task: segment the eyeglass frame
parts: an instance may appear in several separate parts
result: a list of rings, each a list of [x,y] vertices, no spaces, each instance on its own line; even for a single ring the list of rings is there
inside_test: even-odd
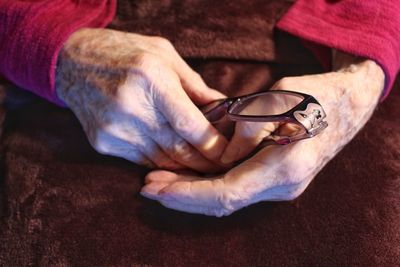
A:
[[[218,101],[224,100],[222,102],[213,108],[202,113],[208,119],[208,115],[225,105],[225,114],[230,120],[235,121],[267,122],[272,122],[293,123],[304,128],[305,133],[292,136],[272,136],[266,137],[264,143],[268,145],[271,140],[275,143],[281,145],[286,145],[293,142],[313,137],[322,132],[328,125],[328,123],[322,119],[326,118],[326,114],[321,104],[311,95],[295,91],[281,90],[271,90],[260,92],[240,96],[216,100],[202,107],[201,110],[203,110],[208,106]],[[282,93],[296,96],[300,96],[304,99],[292,108],[284,113],[273,115],[247,115],[233,114],[232,112],[238,103],[250,98],[255,97],[269,93]],[[318,113],[313,121],[303,116],[301,112],[305,113],[309,108],[311,103],[312,115],[317,110]],[[311,125],[309,126],[297,118],[295,118],[300,116],[303,117],[304,121],[308,121]],[[224,117],[219,118],[221,119],[211,122],[212,123],[216,123]]]

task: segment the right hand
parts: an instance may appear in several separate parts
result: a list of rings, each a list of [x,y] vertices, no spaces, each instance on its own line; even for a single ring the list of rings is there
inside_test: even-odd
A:
[[[59,56],[56,80],[56,88],[59,98],[64,101],[75,114],[81,123],[90,143],[99,153],[121,157],[136,163],[154,167],[170,169],[190,168],[202,172],[211,172],[219,170],[220,166],[216,164],[225,148],[227,141],[206,119],[196,106],[224,97],[221,93],[207,87],[199,75],[190,68],[178,54],[169,41],[160,37],[152,37],[103,29],[81,29],[73,34],[65,44]]]
[[[316,175],[355,135],[365,124],[371,116],[381,95],[385,79],[384,73],[380,66],[371,60],[363,59],[345,55],[344,59],[334,58],[334,63],[338,65],[336,71],[320,74],[308,75],[296,77],[287,77],[277,82],[272,89],[279,90],[298,90],[316,97],[324,108],[327,114],[326,120],[329,125],[323,132],[315,137],[283,146],[274,145],[265,147],[260,150],[254,155],[223,174],[204,177],[203,176],[162,170],[150,172],[145,179],[146,184],[141,191],[141,195],[160,202],[163,206],[182,211],[217,216],[228,215],[235,211],[251,204],[263,201],[282,201],[291,200],[299,196],[307,187]],[[230,157],[237,160],[251,152],[265,136],[276,130],[280,130],[285,124],[273,126],[269,123],[263,123],[252,127],[250,123],[239,121],[236,125],[235,132],[225,153],[232,153]],[[234,145],[239,149],[227,150]],[[262,124],[267,126],[262,128]]]

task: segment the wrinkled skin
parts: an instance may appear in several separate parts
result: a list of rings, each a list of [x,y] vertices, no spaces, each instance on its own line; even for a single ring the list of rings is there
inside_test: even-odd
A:
[[[304,140],[285,146],[271,146],[263,148],[255,155],[223,174],[205,178],[197,175],[179,174],[175,172],[160,170],[149,173],[146,178],[146,184],[141,190],[142,195],[158,201],[166,207],[186,212],[217,216],[228,215],[241,208],[260,201],[276,201],[291,200],[299,196],[306,188],[316,175],[354,136],[365,124],[371,116],[381,95],[384,84],[384,72],[374,61],[358,59],[338,52],[334,58],[334,71],[323,74],[284,78],[276,83],[272,89],[277,90],[291,90],[303,92],[314,96],[324,108],[327,115],[328,128],[322,133],[313,138]],[[223,156],[226,162],[234,161],[242,158],[254,149],[263,138],[281,126],[269,123],[237,123],[234,134]]]
[[[81,29],[73,34],[65,44],[58,59],[56,82],[57,94],[75,114],[81,123],[90,143],[99,153],[121,157],[139,164],[173,170],[187,168],[202,172],[217,171],[221,169],[221,165],[215,164],[219,159],[227,143],[226,139],[205,118],[195,104],[200,105],[225,97],[221,93],[208,87],[199,76],[183,61],[168,40],[158,37],[152,37],[103,29]]]
[[[200,175],[180,174],[174,170],[185,168],[208,173],[220,171],[223,164],[217,164],[220,160],[227,164],[242,159],[255,149],[262,139],[273,132],[286,130],[285,125],[266,123],[237,123],[234,135],[228,145],[226,140],[204,117],[196,106],[224,97],[218,92],[207,87],[199,76],[190,69],[167,40],[157,37],[151,37],[102,29],[82,29],[73,34],[61,51],[58,63],[56,82],[57,94],[75,114],[80,121],[90,143],[100,153],[121,157],[136,163],[171,170],[167,171],[160,170],[149,173],[146,178],[146,184],[141,190],[142,195],[160,202],[166,207],[187,212],[216,216],[228,215],[241,208],[260,201],[277,201],[294,199],[302,193],[321,168],[340,151],[364,125],[373,113],[381,94],[384,82],[384,75],[380,67],[372,61],[359,59],[338,52],[334,59],[334,71],[323,74],[284,78],[276,83],[272,89],[301,91],[312,95],[317,98],[327,113],[328,128],[319,136],[285,146],[267,146],[250,158],[223,174],[205,177]]]

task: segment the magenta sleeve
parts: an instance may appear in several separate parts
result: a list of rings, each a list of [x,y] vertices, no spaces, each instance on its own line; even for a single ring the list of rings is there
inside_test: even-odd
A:
[[[385,73],[385,86],[383,98],[385,98],[391,88],[399,70],[400,66],[400,0],[342,0],[298,0],[278,22],[277,27],[312,43],[341,50],[346,52],[374,60],[381,66]],[[322,64],[326,65],[327,57]]]
[[[55,73],[58,54],[63,44],[73,32],[82,27],[104,27],[111,21],[115,14],[116,0],[33,0],[29,1],[13,0],[0,0],[0,74],[17,85],[38,95],[56,104],[63,106],[62,101],[58,99],[55,90]]]

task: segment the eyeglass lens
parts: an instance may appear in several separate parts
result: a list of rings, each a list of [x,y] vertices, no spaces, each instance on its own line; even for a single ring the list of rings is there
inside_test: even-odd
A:
[[[274,115],[278,115],[286,112],[290,110],[300,103],[303,99],[303,97],[299,95],[285,93],[277,91],[278,92],[273,91],[242,98],[236,101],[230,108],[229,113],[237,115],[263,116]]]

